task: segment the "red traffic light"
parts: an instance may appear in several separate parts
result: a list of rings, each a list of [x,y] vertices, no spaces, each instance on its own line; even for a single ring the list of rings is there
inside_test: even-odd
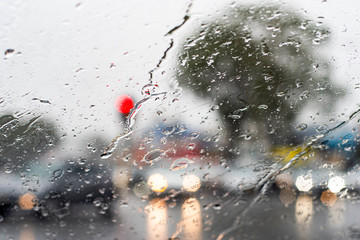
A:
[[[134,105],[133,101],[131,97],[127,95],[122,95],[118,96],[115,103],[116,109],[119,112],[123,114],[128,114],[134,106]]]

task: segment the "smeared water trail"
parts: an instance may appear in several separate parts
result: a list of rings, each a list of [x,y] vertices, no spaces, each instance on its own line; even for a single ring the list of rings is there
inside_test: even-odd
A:
[[[157,100],[160,96],[166,97],[167,92],[161,92],[159,93],[150,93],[150,95],[146,95],[143,99],[137,102],[134,107],[130,112],[126,119],[125,132],[121,133],[114,138],[111,142],[108,147],[106,147],[104,151],[101,155],[101,158],[105,159],[110,157],[115,149],[116,149],[118,143],[120,139],[122,139],[128,136],[132,133],[132,128],[135,122],[135,117],[144,104],[146,102],[151,99]]]
[[[113,151],[116,147],[120,139],[124,138],[128,136],[132,133],[132,127],[135,121],[134,118],[144,103],[150,99],[156,97],[168,94],[165,92],[155,93],[155,88],[159,86],[153,83],[152,79],[153,77],[153,73],[158,69],[159,69],[162,63],[166,58],[169,51],[174,47],[174,41],[171,37],[168,48],[164,52],[162,56],[159,60],[155,67],[149,71],[149,84],[145,85],[142,90],[142,93],[146,95],[143,99],[136,103],[134,107],[131,111],[126,120],[125,132],[120,134],[113,139],[108,147],[104,151],[102,155],[101,153],[101,158],[106,158],[110,157]],[[179,29],[188,21],[190,17],[189,13],[192,6],[192,0],[187,8],[184,16],[183,21],[180,25],[174,27],[165,34],[165,36],[169,36]],[[150,86],[150,90],[148,90],[149,88]]]
[[[171,37],[170,42],[168,48],[164,51],[163,55],[158,62],[155,68],[154,68],[148,72],[150,77],[149,78],[149,82],[152,83],[153,73],[160,67],[162,63],[166,58],[169,51],[173,48],[174,44],[174,41]],[[192,6],[192,1],[191,1],[186,10],[185,15],[183,18],[183,22],[181,24],[174,27],[165,34],[165,36],[170,36],[176,31],[182,27],[190,18],[190,17],[189,13]]]

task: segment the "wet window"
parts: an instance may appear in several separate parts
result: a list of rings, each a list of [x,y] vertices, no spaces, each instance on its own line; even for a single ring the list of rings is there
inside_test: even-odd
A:
[[[327,0],[285,1],[112,1],[6,1],[0,3],[0,171],[0,238],[25,240],[46,239],[217,239],[359,239],[360,227],[357,221],[360,184],[360,108],[358,71],[359,61],[359,3]]]

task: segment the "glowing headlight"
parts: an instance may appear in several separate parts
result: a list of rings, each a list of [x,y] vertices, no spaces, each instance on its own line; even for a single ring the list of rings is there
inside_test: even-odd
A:
[[[147,183],[150,187],[152,191],[157,192],[163,192],[167,189],[168,185],[167,180],[163,175],[156,173],[158,174],[154,174],[149,177]]]
[[[183,182],[183,186],[184,190],[188,191],[189,192],[195,192],[200,188],[201,184],[201,180],[196,175],[192,174],[184,177]]]
[[[295,184],[299,191],[306,192],[308,192],[313,186],[313,182],[312,177],[309,173],[308,175],[302,175],[297,177]]]
[[[35,205],[36,197],[34,194],[29,192],[24,194],[18,199],[18,203],[19,207],[23,210],[29,210],[33,209],[34,205]]]
[[[328,182],[328,187],[331,192],[336,193],[340,192],[344,187],[345,189],[345,180],[342,178],[338,176],[337,176],[330,178]]]

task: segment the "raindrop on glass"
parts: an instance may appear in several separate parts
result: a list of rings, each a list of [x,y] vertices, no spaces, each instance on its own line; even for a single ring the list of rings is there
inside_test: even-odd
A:
[[[156,90],[160,87],[156,84],[148,84],[144,85],[141,91],[141,94],[147,96],[149,96],[156,92]]]
[[[172,134],[175,130],[176,128],[173,126],[168,126],[170,127],[165,127],[162,131],[162,132],[164,135],[168,135]]]
[[[307,128],[307,124],[303,123],[300,124],[295,128],[302,131],[306,129]]]
[[[173,171],[183,169],[189,166],[189,164],[193,163],[194,162],[190,160],[185,158],[182,158],[175,160],[169,169]]]
[[[222,206],[221,204],[214,204],[213,207],[214,210],[221,210]]]
[[[264,110],[268,109],[268,106],[264,104],[261,105],[260,106],[259,104],[258,109],[263,109]]]
[[[238,111],[245,111],[249,108],[249,104],[245,100],[238,97],[238,103],[237,105],[239,106]]]
[[[305,91],[302,93],[301,94],[299,97],[300,100],[303,100],[308,98],[309,96],[309,91]]]
[[[187,148],[188,150],[192,150],[195,149],[195,145],[196,147],[195,143],[191,143],[189,144],[188,144]]]
[[[122,158],[122,159],[124,162],[128,162],[131,158],[132,154],[131,153],[129,154]]]
[[[189,134],[189,138],[191,139],[195,139],[198,138],[199,134],[198,132],[193,132]]]
[[[163,155],[164,155],[164,151],[159,149],[154,149],[156,150],[153,150],[147,153],[144,158],[143,161],[147,163],[153,163],[160,160]]]

